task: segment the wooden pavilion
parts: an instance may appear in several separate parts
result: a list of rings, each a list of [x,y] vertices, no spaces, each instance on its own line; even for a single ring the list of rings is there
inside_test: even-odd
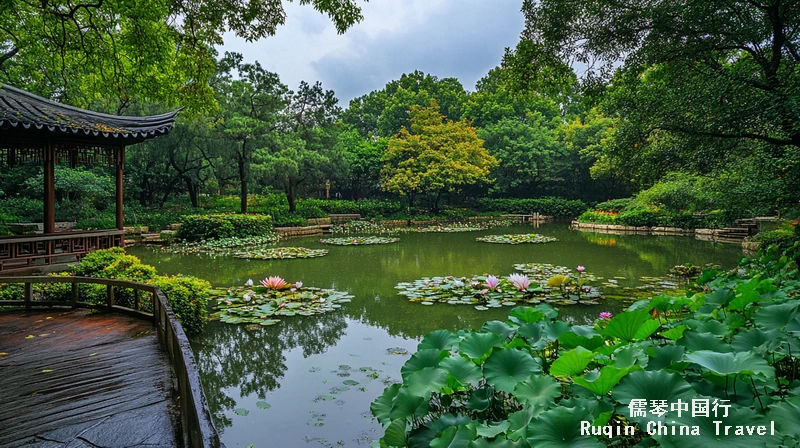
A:
[[[143,117],[129,117],[109,115],[81,109],[46,99],[7,85],[0,84],[0,168],[7,169],[21,163],[34,161],[42,164],[44,169],[43,230],[42,234],[0,237],[0,272],[28,270],[77,260],[91,250],[124,245],[123,177],[126,146],[166,134],[172,129],[178,110],[159,115]],[[115,167],[116,228],[96,231],[56,231],[55,215],[54,166],[62,162],[73,168],[80,165],[89,166],[104,164]]]

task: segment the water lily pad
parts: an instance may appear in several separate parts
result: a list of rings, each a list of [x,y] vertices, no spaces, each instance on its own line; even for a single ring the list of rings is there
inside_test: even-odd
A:
[[[235,252],[233,256],[236,258],[265,260],[270,259],[291,259],[314,258],[321,257],[327,255],[328,251],[324,249],[310,249],[302,247],[281,247],[277,248],[265,248],[245,251]]]
[[[263,409],[265,410],[271,408],[271,405],[265,401],[258,401],[256,404],[256,405],[259,409]]]
[[[399,241],[399,238],[382,237],[372,236],[368,236],[364,237],[356,237],[334,238],[320,239],[320,243],[344,246],[363,245],[386,244],[394,243]]]
[[[280,238],[278,234],[275,233],[266,235],[241,238],[237,237],[205,240],[197,242],[178,244],[166,246],[161,250],[172,253],[187,254],[205,254],[217,256],[226,256],[231,254],[242,248],[255,249],[261,248],[276,243]]]
[[[352,380],[347,380],[343,381],[343,384],[350,386],[354,386],[360,384],[359,382]]]
[[[246,416],[249,414],[249,410],[242,408],[238,408],[234,410],[234,413],[241,416]]]
[[[476,238],[476,241],[482,242],[504,244],[517,244],[530,243],[537,244],[557,241],[557,238],[536,234],[507,234],[503,235],[491,235]]]

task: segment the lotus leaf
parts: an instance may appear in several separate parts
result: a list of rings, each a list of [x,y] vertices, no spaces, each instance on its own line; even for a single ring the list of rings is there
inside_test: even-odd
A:
[[[333,238],[320,239],[321,243],[334,245],[347,246],[363,245],[386,244],[394,243],[399,241],[399,238],[395,238],[371,236],[365,237],[355,237]]]
[[[544,243],[559,241],[555,238],[537,234],[507,234],[503,235],[491,235],[476,238],[476,241],[482,242],[503,244]]]
[[[280,248],[259,249],[236,252],[232,255],[236,258],[265,260],[268,259],[286,259],[313,258],[320,257],[327,255],[328,251],[323,249],[311,249],[300,247],[278,247]]]

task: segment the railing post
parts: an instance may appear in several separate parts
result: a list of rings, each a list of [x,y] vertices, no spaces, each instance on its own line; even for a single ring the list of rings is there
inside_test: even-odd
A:
[[[24,296],[26,312],[31,310],[32,292],[32,284],[28,282],[27,281],[24,285]]]
[[[71,298],[72,302],[72,307],[73,309],[77,308],[78,300],[78,283],[75,281],[73,281],[72,284]]]
[[[109,309],[113,308],[114,304],[114,287],[111,285],[107,285],[107,306]]]
[[[134,309],[137,310],[139,309],[139,291],[138,289],[134,289]]]

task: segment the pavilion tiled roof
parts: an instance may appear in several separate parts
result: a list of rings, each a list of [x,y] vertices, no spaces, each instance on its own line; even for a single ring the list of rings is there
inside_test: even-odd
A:
[[[176,117],[180,109],[158,115],[142,117],[117,116],[86,110],[49,100],[5,84],[0,84],[0,140],[4,134],[27,135],[34,133],[38,135],[49,134],[56,139],[60,137],[91,142],[99,144],[125,145],[139,142],[168,133],[172,129]]]

